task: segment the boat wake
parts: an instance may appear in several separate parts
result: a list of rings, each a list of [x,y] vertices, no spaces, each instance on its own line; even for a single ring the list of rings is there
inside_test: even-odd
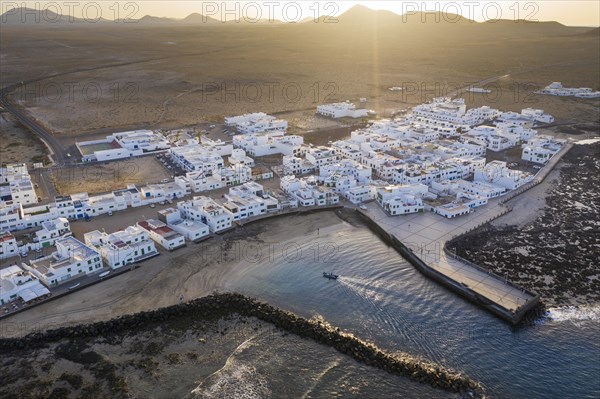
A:
[[[590,306],[586,305],[584,306],[567,306],[563,307],[549,308],[546,314],[547,319],[554,322],[564,322],[568,321],[576,323],[588,321],[600,321],[600,305],[594,305]]]

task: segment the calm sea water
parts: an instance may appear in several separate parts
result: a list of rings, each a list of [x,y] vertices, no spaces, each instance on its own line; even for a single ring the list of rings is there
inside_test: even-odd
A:
[[[227,277],[227,289],[239,291],[308,317],[320,315],[333,324],[391,351],[402,351],[434,361],[463,372],[484,384],[490,396],[500,398],[600,398],[600,347],[598,313],[593,309],[586,313],[567,309],[554,311],[557,320],[546,320],[533,327],[515,329],[423,276],[367,229],[342,224],[294,242],[277,244],[269,257],[256,257]],[[341,376],[323,373],[323,386],[335,386]],[[431,397],[411,385],[407,385],[406,397]],[[338,282],[322,278],[322,271],[332,271],[340,275]],[[316,391],[315,396],[328,396],[326,391]],[[271,378],[277,379],[279,374],[274,369]],[[270,351],[267,344],[261,351]]]

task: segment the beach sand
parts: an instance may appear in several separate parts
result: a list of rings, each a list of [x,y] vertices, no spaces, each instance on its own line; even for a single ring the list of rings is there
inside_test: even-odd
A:
[[[269,247],[279,250],[287,243],[316,239],[319,231],[323,234],[332,229],[344,228],[345,224],[334,212],[327,211],[300,216],[289,216],[258,222],[229,232],[198,244],[190,244],[173,252],[163,252],[160,256],[144,261],[139,268],[116,277],[22,312],[0,322],[1,337],[22,336],[34,331],[95,321],[106,320],[119,316],[171,305],[178,303],[180,294],[187,300],[207,295],[213,292],[226,290],[228,277],[240,272],[254,259],[259,248],[262,256],[269,256]],[[76,237],[82,234],[87,225],[82,221],[73,228]]]

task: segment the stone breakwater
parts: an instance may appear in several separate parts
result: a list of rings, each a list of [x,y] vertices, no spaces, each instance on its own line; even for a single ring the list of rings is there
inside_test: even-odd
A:
[[[484,389],[480,384],[459,373],[429,362],[418,359],[406,354],[394,355],[387,353],[377,347],[320,320],[310,320],[242,295],[233,293],[211,295],[181,304],[146,312],[142,312],[96,323],[60,328],[39,333],[33,333],[21,338],[0,339],[0,352],[39,348],[49,343],[65,339],[72,340],[90,338],[138,330],[158,324],[176,321],[180,322],[188,318],[198,319],[220,317],[236,314],[248,317],[253,317],[269,323],[281,329],[332,347],[360,362],[396,375],[405,376],[417,382],[429,384],[433,387],[474,397],[484,397]]]

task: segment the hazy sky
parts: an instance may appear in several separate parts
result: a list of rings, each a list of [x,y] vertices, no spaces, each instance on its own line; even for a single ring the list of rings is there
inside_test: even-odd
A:
[[[575,1],[565,0],[524,1],[340,1],[273,1],[269,0],[249,1],[188,1],[174,0],[118,1],[114,0],[80,1],[67,0],[61,1],[2,1],[0,12],[4,12],[15,7],[25,6],[30,8],[45,9],[81,17],[83,12],[87,18],[92,19],[99,15],[107,19],[130,17],[137,18],[147,15],[182,18],[193,12],[199,13],[223,20],[240,19],[253,20],[260,16],[263,20],[272,18],[291,22],[318,16],[339,15],[354,5],[361,4],[373,9],[384,9],[400,14],[418,11],[439,11],[450,14],[459,14],[477,21],[492,19],[524,19],[544,21],[555,20],[567,25],[592,26],[600,26],[600,1],[594,0]]]

